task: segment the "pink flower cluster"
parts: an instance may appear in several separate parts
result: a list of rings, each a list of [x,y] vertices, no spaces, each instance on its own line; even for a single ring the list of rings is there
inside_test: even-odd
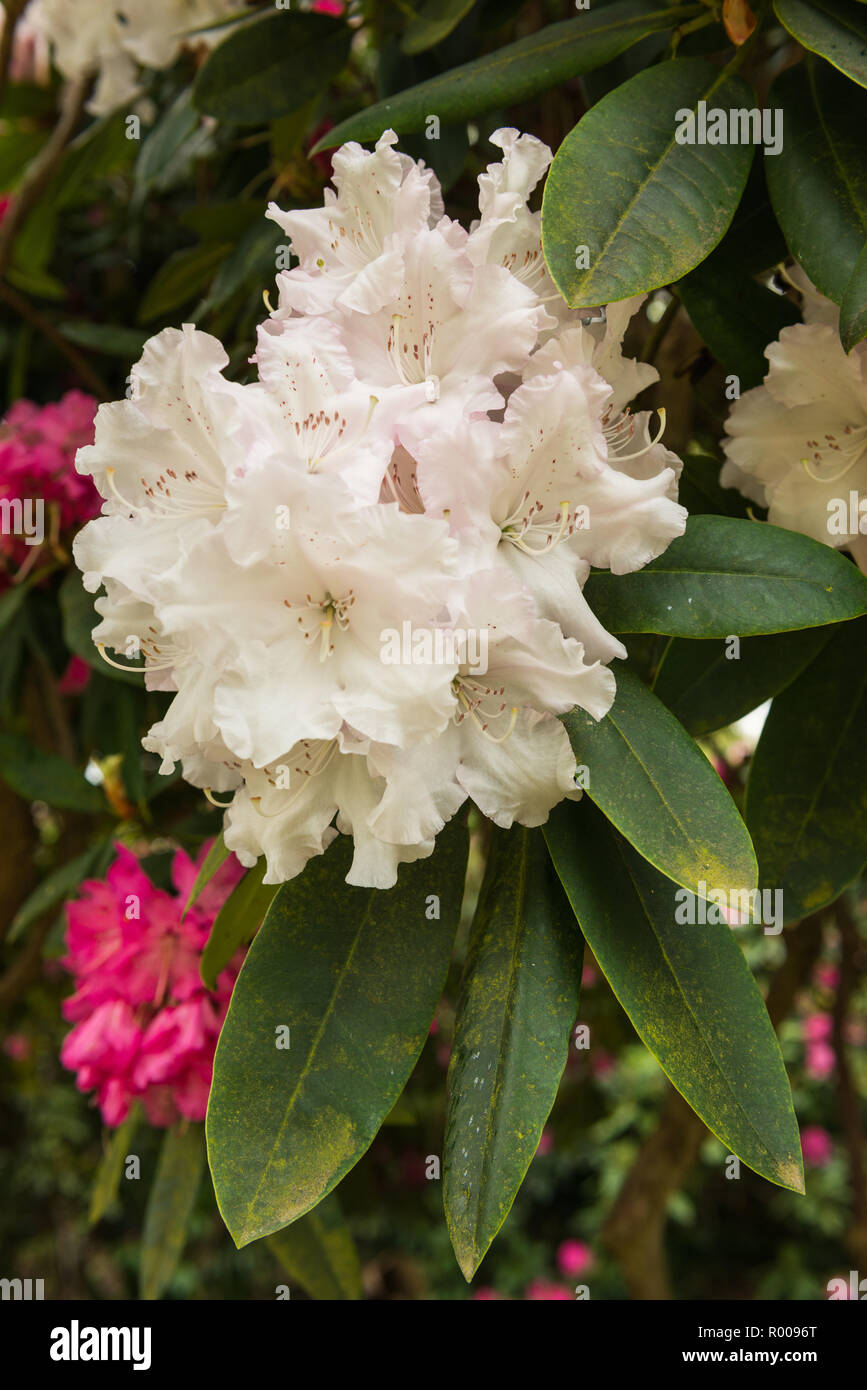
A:
[[[64,1017],[75,1023],[60,1052],[63,1065],[77,1073],[76,1084],[81,1091],[94,1090],[104,1121],[113,1127],[124,1121],[134,1100],[140,1100],[151,1124],[168,1127],[180,1116],[197,1122],[205,1117],[216,1043],[244,952],[240,950],[219,977],[214,993],[203,986],[199,972],[201,954],[218,911],[243,872],[234,856],[227,860],[181,922],[182,912],[208,847],[204,847],[196,864],[181,850],[173,859],[172,880],[176,895],[155,888],[132,852],[120,845],[105,881],[89,880],[82,885],[81,897],[68,905],[67,955],[62,963],[75,977],[76,990],[63,1006]]]
[[[98,402],[94,398],[72,389],[58,401],[41,407],[26,399],[15,402],[0,423],[0,499],[38,502],[44,503],[44,530],[47,537],[68,532],[99,514],[102,501],[90,478],[76,472],[74,462],[77,449],[92,442],[94,437],[94,418]],[[14,573],[28,562],[32,563],[39,546],[28,544],[23,535],[11,533],[6,521],[5,507],[0,535],[0,588],[5,587],[3,570]]]

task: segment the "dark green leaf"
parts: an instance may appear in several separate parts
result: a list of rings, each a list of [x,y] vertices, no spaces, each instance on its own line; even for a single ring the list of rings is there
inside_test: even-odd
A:
[[[444,1203],[452,1243],[461,1268],[469,1282],[504,1221],[536,1151],[564,1069],[578,1003],[583,946],[569,903],[553,870],[541,831],[516,827],[508,832],[495,830],[472,934],[459,1000],[449,1072],[449,1103],[444,1155]]]
[[[799,1133],[780,1049],[761,996],[731,927],[709,908],[706,925],[675,920],[686,899],[673,885],[642,860],[589,805],[564,802],[554,811],[545,829],[549,850],[589,946],[636,1031],[677,1088],[714,1134],[751,1169],[777,1184],[803,1193],[803,1171]]]
[[[586,793],[638,851],[668,877],[694,891],[701,881],[720,886],[754,886],[757,874],[756,860],[747,830],[726,788],[703,753],[667,709],[627,667],[616,668],[617,693],[613,709],[598,723],[579,708],[563,717],[579,768],[585,768]]]
[[[733,217],[745,185],[753,155],[752,144],[679,144],[682,119],[704,100],[709,108],[738,109],[755,107],[755,95],[741,77],[724,77],[717,68],[702,59],[679,59],[657,65],[628,80],[592,107],[564,140],[549,172],[544,195],[542,224],[544,257],[560,292],[571,306],[595,306],[669,284],[693,269],[720,242]]]
[[[198,898],[201,893],[214,876],[230,854],[221,831],[212,844],[198,873],[183,911],[182,919]]]
[[[44,878],[18,910],[13,919],[6,939],[12,944],[31,923],[75,892],[83,881],[95,872],[95,866],[104,860],[107,847],[112,846],[112,840],[106,840],[99,843],[56,869]]]
[[[695,328],[726,372],[736,376],[741,392],[761,384],[768,370],[765,347],[779,337],[784,327],[800,322],[800,313],[792,301],[744,275],[708,263],[681,280],[677,288]]]
[[[612,632],[652,632],[695,638],[757,635],[827,625],[867,613],[867,579],[839,552],[799,533],[757,522],[707,515],[690,517],[684,535],[675,539],[661,556],[636,573],[615,576],[606,572],[592,573],[583,592],[598,619]]]
[[[782,691],[813,659],[832,634],[831,628],[814,628],[803,631],[745,638],[736,647],[728,641],[670,639],[653,684],[653,690],[693,737],[697,738],[734,722]]]
[[[156,274],[146,290],[139,307],[138,318],[139,323],[148,323],[165,317],[180,306],[189,303],[210,282],[218,268],[233,249],[228,243],[205,243],[200,245],[174,252]]]
[[[141,331],[112,324],[99,324],[86,321],[68,321],[58,325],[60,331],[67,340],[108,356],[118,357],[131,362],[138,361],[148,334]]]
[[[91,1196],[88,1224],[92,1226],[99,1222],[116,1199],[131,1139],[140,1119],[140,1113],[137,1106],[133,1106],[125,1121],[112,1131],[98,1168]]]
[[[786,921],[795,921],[833,901],[867,861],[867,621],[863,619],[838,629],[813,663],[773,703],[752,762],[744,812],[755,841],[763,887],[782,890]]]
[[[251,940],[266,914],[278,890],[278,885],[265,885],[262,881],[267,866],[263,856],[252,869],[247,870],[219,911],[213,925],[201,959],[200,972],[204,984],[209,988],[215,988],[218,976],[241,945]]]
[[[209,1157],[221,1213],[238,1247],[276,1231],[311,1210],[363,1155],[403,1088],[423,1046],[443,985],[460,912],[467,854],[465,826],[454,820],[440,835],[432,858],[401,866],[397,885],[388,891],[350,887],[344,881],[353,849],[343,836],[280,891],[245,959],[217,1048],[207,1122]],[[430,894],[439,898],[440,917],[429,921]],[[284,1027],[289,1029],[289,1047],[278,1047]]]
[[[433,47],[450,34],[475,5],[475,0],[426,0],[407,25],[402,46],[405,53],[414,55]]]
[[[818,54],[862,87],[867,87],[867,18],[863,6],[850,0],[784,0],[774,0],[774,10],[779,20],[804,47]]]
[[[706,455],[688,453],[684,459],[684,466],[679,485],[678,499],[691,515],[725,515],[746,519],[748,503],[741,493],[731,488],[723,488],[719,481],[721,461]]]
[[[344,66],[350,50],[351,30],[341,21],[319,13],[271,13],[237,30],[215,48],[196,78],[192,97],[199,110],[228,123],[263,125],[299,107],[323,91]]]
[[[844,348],[848,353],[867,336],[867,243],[856,263],[842,299],[840,317],[840,333]]]
[[[766,176],[773,205],[790,251],[822,294],[840,304],[867,237],[867,99],[862,91],[826,64],[807,60],[780,74],[769,93],[769,105],[783,108],[785,136],[781,153],[765,157]]]
[[[351,1234],[342,1217],[336,1195],[331,1194],[314,1209],[292,1224],[268,1237],[267,1243],[291,1278],[301,1285],[312,1298],[319,1301],[359,1300],[362,1296],[361,1269],[358,1254]]]
[[[203,1125],[181,1121],[177,1127],[165,1132],[154,1181],[149,1193],[142,1238],[139,1275],[141,1300],[158,1300],[172,1278],[184,1247],[189,1219],[200,1183],[205,1155]]]
[[[18,795],[31,802],[39,800],[57,808],[94,814],[104,813],[107,809],[106,801],[101,791],[84,780],[83,772],[56,755],[42,751],[21,735],[0,734],[0,776]]]
[[[320,139],[313,153],[342,144],[346,140],[376,141],[387,127],[402,134],[423,130],[429,114],[437,114],[444,124],[461,122],[500,107],[524,103],[539,94],[607,62],[652,32],[670,28],[698,12],[693,6],[670,7],[633,0],[619,0],[616,4],[593,10],[540,31],[386,99],[341,122]]]
[[[190,88],[185,88],[167,110],[161,114],[142,144],[135,168],[135,178],[139,189],[145,190],[152,184],[159,185],[168,165],[197,128],[200,116],[193,106]]]

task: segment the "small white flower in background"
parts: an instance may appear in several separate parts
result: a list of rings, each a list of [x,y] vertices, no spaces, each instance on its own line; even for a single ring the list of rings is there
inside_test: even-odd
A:
[[[769,523],[800,532],[838,548],[849,549],[861,569],[867,573],[867,536],[859,530],[860,501],[867,498],[867,341],[860,342],[847,355],[839,337],[839,309],[814,288],[799,267],[789,277],[802,294],[804,323],[782,329],[779,339],[766,348],[769,369],[763,385],[746,392],[732,407],[725,425],[727,437],[722,441],[727,460],[721,471],[721,481],[767,509]]]
[[[139,66],[160,69],[172,65],[185,43],[211,42],[216,35],[188,32],[221,21],[241,10],[237,0],[32,0],[26,12],[27,26],[49,46],[56,67],[64,77],[72,80],[93,72],[97,80],[87,108],[94,115],[105,115],[134,100],[139,91]],[[219,38],[229,31],[220,30]]]
[[[264,853],[269,883],[291,878],[340,832],[354,837],[350,883],[388,888],[400,864],[431,855],[437,834],[468,798],[500,826],[543,824],[553,806],[575,792],[575,758],[559,716],[577,706],[601,719],[612,704],[617,683],[607,663],[626,651],[599,623],[580,592],[592,565],[622,573],[642,567],[684,529],[686,514],[675,500],[680,461],[659,442],[660,426],[627,404],[657,373],[622,356],[622,337],[639,300],[613,306],[607,320],[586,326],[557,299],[541,258],[539,222],[526,200],[551,159],[542,143],[509,129],[494,136],[505,157],[481,177],[481,219],[470,233],[446,216],[433,172],[396,151],[389,131],[371,153],[349,144],[335,155],[335,184],[322,209],[268,213],[291,237],[299,265],[279,277],[279,306],[259,328],[255,357],[259,380],[243,386],[225,380],[226,355],[217,340],[193,328],[167,329],[149,342],[133,375],[132,399],[100,407],[94,443],[77,460],[106,498],[102,516],[81,532],[74,553],[103,618],[93,638],[120,658],[141,650],[148,687],[176,692],[166,715],[143,740],[168,770],[179,760],[188,781],[226,798],[225,841],[248,866]],[[428,638],[475,633],[486,661],[442,639],[435,657],[383,659],[386,635]]]

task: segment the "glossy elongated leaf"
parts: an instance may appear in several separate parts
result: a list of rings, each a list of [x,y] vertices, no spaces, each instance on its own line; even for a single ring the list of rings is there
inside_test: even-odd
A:
[[[362,1296],[361,1266],[353,1238],[342,1217],[336,1195],[332,1193],[315,1208],[297,1221],[266,1238],[268,1245],[292,1280],[297,1282],[314,1300],[330,1301],[359,1300]]]
[[[61,323],[59,327],[64,337],[70,341],[107,356],[118,357],[131,362],[138,360],[147,337],[146,332],[116,325],[92,323],[86,320]]]
[[[569,903],[553,870],[541,830],[516,827],[510,831],[495,831],[471,938],[458,1007],[449,1073],[449,1096],[443,1172],[444,1205],[452,1243],[465,1279],[471,1280],[510,1209],[537,1147],[563,1072],[578,1002],[583,946]]]
[[[678,59],[644,70],[612,91],[585,114],[558,150],[546,182],[542,219],[543,249],[549,270],[562,295],[571,306],[593,306],[625,298],[678,280],[705,258],[721,240],[732,219],[747,180],[753,155],[752,144],[678,143],[678,137],[703,100],[709,108],[738,109],[755,107],[755,93],[741,77],[723,77],[715,67],[701,59]]]
[[[344,881],[351,861],[351,844],[342,836],[300,876],[283,885],[248,953],[235,989],[217,1049],[207,1122],[209,1158],[221,1213],[238,1247],[281,1228],[313,1209],[365,1152],[403,1088],[423,1046],[443,986],[460,911],[468,846],[465,827],[454,820],[440,835],[432,858],[401,866],[397,885],[388,891],[350,887]]]
[[[418,54],[436,45],[449,35],[474,7],[476,0],[425,0],[407,26],[402,43],[403,51],[410,55]]]
[[[90,1226],[99,1222],[116,1199],[131,1139],[139,1123],[140,1115],[138,1107],[134,1104],[125,1120],[115,1129],[111,1131],[103,1157],[98,1167],[91,1198],[88,1220]]]
[[[684,467],[680,478],[678,499],[691,515],[726,515],[746,519],[748,503],[741,493],[731,488],[723,488],[719,481],[721,462],[716,458],[702,454],[687,454],[684,460]]]
[[[784,327],[800,322],[800,313],[792,301],[759,284],[748,276],[707,262],[678,283],[678,291],[696,329],[725,371],[737,377],[740,390],[744,391],[762,383],[769,367],[765,354],[766,346],[778,338]]]
[[[654,632],[681,637],[714,638],[734,634],[742,637],[821,626],[857,617],[867,611],[867,581],[852,563],[830,547],[795,532],[753,521],[705,515],[690,517],[684,535],[675,539],[661,556],[637,573],[616,576],[601,572],[590,576],[583,592],[601,623],[612,632]]]
[[[321,138],[313,152],[333,147],[349,140],[368,141],[377,139],[389,127],[402,134],[423,130],[428,116],[435,112],[444,124],[467,120],[498,107],[520,103],[607,62],[651,33],[672,27],[698,12],[695,6],[668,7],[639,0],[619,0],[615,4],[592,10],[546,28],[486,55],[394,95],[343,121]]]
[[[197,76],[193,90],[193,102],[199,110],[228,123],[263,125],[300,107],[323,91],[347,62],[352,34],[345,22],[326,15],[283,11],[269,14],[238,29],[214,49]]]
[[[139,190],[145,191],[152,185],[159,186],[167,167],[188,140],[199,124],[200,114],[193,106],[190,89],[186,86],[169,108],[162,113],[142,144],[135,166],[135,179]]]
[[[695,892],[701,882],[714,886],[756,886],[757,866],[747,830],[726,788],[699,748],[669,711],[627,667],[616,668],[617,694],[612,710],[598,723],[579,708],[563,717],[579,768],[585,768],[586,793],[638,851],[664,874]]]
[[[699,748],[662,703],[628,668],[617,668],[617,696],[613,709],[598,723],[578,708],[563,718],[588,795],[644,857],[672,879],[696,891],[699,882],[756,883],[756,860],[746,829],[728,792]]]
[[[637,1032],[674,1084],[715,1135],[750,1168],[778,1185],[803,1192],[803,1173],[799,1133],[781,1052],[758,988],[732,930],[715,910],[702,914],[715,920],[690,924],[674,916],[684,901],[671,883],[640,858],[584,800],[579,804],[564,802],[553,813],[544,831],[551,855],[590,948]]]
[[[844,348],[849,353],[867,334],[867,242],[856,263],[843,295],[840,317],[840,333]]]
[[[164,318],[182,305],[190,303],[210,282],[218,268],[233,249],[229,243],[206,243],[174,252],[160,268],[147,288],[139,306],[138,321],[145,324]]]
[[[831,636],[832,628],[813,628],[804,631],[746,638],[741,641],[671,639],[656,674],[652,689],[691,734],[697,738],[735,721],[785,689],[812,660]]]
[[[867,619],[839,628],[811,665],[773,703],[752,762],[744,812],[754,838],[763,887],[782,890],[786,921],[796,920],[832,902],[867,862],[867,663]]]
[[[855,82],[867,87],[867,16],[862,5],[853,0],[788,0],[774,0],[774,10],[781,23],[804,47],[821,56]]]
[[[113,840],[109,839],[101,842],[59,867],[44,878],[15,914],[6,939],[12,943],[39,917],[62,902],[78,888],[82,881],[92,875],[97,876],[101,866],[110,858],[113,850]]]
[[[226,845],[221,831],[212,844],[198,873],[183,910],[182,918],[194,903],[228,857],[230,853]]]
[[[771,87],[768,105],[782,107],[785,133],[781,153],[764,158],[770,197],[790,251],[819,290],[839,305],[867,238],[867,99],[862,91],[828,65],[808,59],[780,74]]]
[[[108,810],[105,798],[100,790],[85,781],[83,772],[56,755],[44,752],[22,736],[0,733],[0,780],[4,781],[20,796],[29,801],[41,800],[61,809],[99,814]]]
[[[218,976],[232,958],[239,946],[250,940],[263,920],[278,890],[279,885],[266,885],[262,882],[266,868],[264,855],[253,868],[249,868],[218,912],[202,955],[200,973],[204,984],[209,988],[215,988]]]
[[[154,1181],[149,1193],[142,1237],[139,1281],[142,1300],[158,1300],[173,1276],[184,1247],[188,1224],[201,1179],[205,1156],[203,1125],[182,1121],[174,1128],[167,1130],[161,1148]]]

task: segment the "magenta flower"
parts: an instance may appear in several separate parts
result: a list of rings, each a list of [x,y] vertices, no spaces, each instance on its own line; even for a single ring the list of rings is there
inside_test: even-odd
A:
[[[556,1259],[559,1270],[566,1277],[577,1277],[588,1271],[594,1263],[594,1256],[589,1246],[582,1242],[574,1239],[568,1239],[560,1244],[557,1250]]]
[[[833,1143],[830,1133],[820,1126],[807,1126],[801,1133],[802,1152],[805,1164],[812,1167],[825,1167],[832,1157],[833,1149]]]
[[[526,1301],[567,1301],[572,1299],[572,1295],[569,1290],[562,1286],[543,1280],[534,1280],[526,1287],[524,1297]]]
[[[200,957],[217,913],[243,872],[233,855],[220,869],[182,921],[181,914],[208,846],[204,846],[196,864],[181,850],[175,855],[171,870],[175,895],[155,888],[131,851],[121,845],[104,881],[89,880],[82,884],[79,899],[68,904],[65,966],[75,977],[76,990],[63,1004],[64,1017],[75,1023],[60,1049],[63,1064],[75,1073],[79,1090],[94,1091],[105,1123],[115,1126],[124,1121],[134,1100],[140,1099],[151,1124],[167,1126],[181,1116],[196,1121],[204,1118],[211,1081],[214,1050],[244,953],[241,949],[219,977],[215,992],[205,988],[199,974]]]
[[[20,573],[34,564],[44,541],[54,542],[98,514],[102,503],[91,479],[76,472],[74,462],[77,448],[93,442],[96,399],[74,389],[55,402],[41,407],[25,399],[14,403],[0,423],[0,500],[6,500],[0,534],[0,588],[6,586],[3,573]],[[18,513],[28,502],[30,506],[24,528]],[[36,505],[41,503],[41,524],[37,527]]]

